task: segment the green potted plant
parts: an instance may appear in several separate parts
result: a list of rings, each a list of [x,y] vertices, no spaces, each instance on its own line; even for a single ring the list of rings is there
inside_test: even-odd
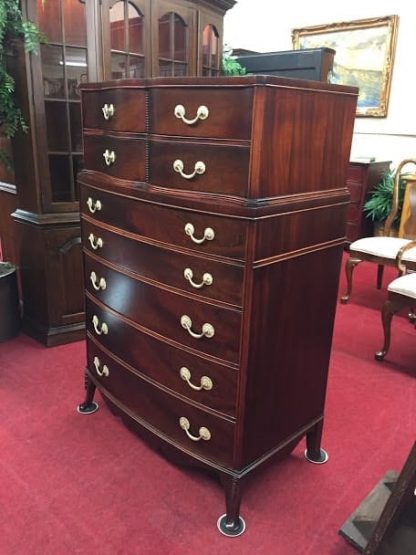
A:
[[[35,24],[30,21],[24,21],[20,7],[20,0],[0,0],[0,134],[10,140],[18,131],[27,131],[27,126],[20,110],[15,101],[15,82],[9,71],[10,65],[17,46],[17,40],[22,39],[26,51],[30,52],[35,51],[39,44],[40,38],[39,32]],[[0,163],[7,165],[5,166],[11,168],[11,160],[5,151],[0,149]]]
[[[226,76],[230,76],[245,75],[247,70],[232,56],[232,50],[229,46],[225,45],[222,59],[221,74]]]
[[[374,235],[383,235],[385,221],[390,213],[392,206],[393,189],[394,179],[394,172],[390,170],[384,174],[379,182],[370,193],[368,199],[364,205],[363,210],[367,218],[373,220],[374,230]],[[405,190],[405,182],[402,178],[399,183],[399,197],[397,214],[393,222],[390,235],[397,236],[398,226],[399,226],[402,209]]]
[[[19,0],[0,0],[0,135],[8,140],[12,138],[20,131],[27,132],[27,126],[20,110],[15,101],[15,82],[9,70],[13,62],[13,58],[20,40],[28,52],[34,52],[39,45],[40,35],[37,28],[32,22],[23,20]],[[16,335],[20,328],[20,316],[16,266],[8,262],[0,261],[0,341],[4,341]],[[0,148],[0,164],[4,164],[9,170],[12,165],[11,160],[7,152]]]

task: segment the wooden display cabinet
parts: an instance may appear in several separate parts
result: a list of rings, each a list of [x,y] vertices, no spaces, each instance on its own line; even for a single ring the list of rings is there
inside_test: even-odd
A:
[[[350,193],[350,202],[347,213],[346,232],[346,246],[360,238],[373,235],[373,233],[371,221],[367,218],[363,212],[363,208],[369,193],[381,179],[384,174],[389,171],[391,161],[370,162],[352,161],[349,164],[347,170],[347,187]]]
[[[30,129],[28,135],[20,134],[13,143],[18,206],[13,214],[19,239],[17,258],[20,258],[24,313],[23,327],[27,332],[48,346],[82,338],[85,332],[80,233],[79,199],[76,177],[83,164],[80,99],[78,88],[81,83],[109,78],[118,78],[185,75],[215,75],[219,73],[222,38],[222,22],[225,12],[235,4],[233,0],[63,0],[22,0],[23,17],[35,22],[49,41],[41,45],[39,55],[20,52],[15,67],[17,100]]]

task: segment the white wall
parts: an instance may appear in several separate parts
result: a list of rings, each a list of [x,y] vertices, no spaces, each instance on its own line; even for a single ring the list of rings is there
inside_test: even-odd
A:
[[[416,3],[411,0],[364,0],[339,3],[332,0],[317,0],[313,2],[279,2],[275,0],[238,0],[237,4],[225,16],[224,41],[233,48],[245,48],[261,52],[287,50],[292,50],[291,33],[292,29],[314,25],[376,17],[382,17],[395,14],[399,16],[398,36],[392,78],[388,114],[386,118],[356,118],[351,156],[373,156],[380,160],[392,160],[394,166],[402,159],[408,157],[416,157],[416,46],[415,42],[416,20]]]

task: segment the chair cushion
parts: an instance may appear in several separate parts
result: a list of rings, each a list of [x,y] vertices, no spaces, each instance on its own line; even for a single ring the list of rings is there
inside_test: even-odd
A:
[[[410,274],[406,274],[393,280],[388,286],[388,291],[401,294],[416,299],[416,273],[412,273]]]
[[[404,261],[409,261],[416,262],[416,247],[410,249],[404,253],[403,258]]]
[[[381,236],[379,237],[367,237],[358,240],[350,244],[350,251],[361,252],[370,255],[394,260],[400,248],[411,241],[408,239],[393,237],[387,237]]]

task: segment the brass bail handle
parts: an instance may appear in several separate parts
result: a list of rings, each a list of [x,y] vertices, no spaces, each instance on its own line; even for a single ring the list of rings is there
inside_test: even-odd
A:
[[[197,333],[192,330],[192,322],[191,318],[187,315],[182,315],[180,321],[181,325],[192,337],[196,339],[200,339],[204,337],[208,338],[212,338],[215,334],[215,330],[213,326],[209,323],[205,323],[203,324],[201,333]]]
[[[194,166],[194,171],[188,174],[184,172],[184,164],[182,160],[178,159],[173,162],[173,167],[174,171],[180,174],[182,178],[189,180],[194,178],[197,175],[202,175],[206,172],[206,167],[205,163],[201,161],[197,161]]]
[[[203,234],[203,238],[199,239],[195,237],[195,229],[193,224],[191,223],[187,223],[184,228],[185,233],[190,237],[193,242],[197,244],[201,244],[205,242],[206,241],[210,241],[214,239],[215,238],[215,234],[214,230],[210,227],[205,228]]]
[[[116,159],[116,155],[114,151],[112,150],[106,149],[103,154],[104,160],[106,165],[109,166],[115,163]]]
[[[186,434],[189,439],[195,442],[202,440],[209,441],[211,438],[211,433],[208,428],[204,427],[199,427],[199,436],[195,436],[190,433],[190,424],[189,420],[185,417],[180,417],[179,422],[181,429],[185,431]]]
[[[191,268],[185,268],[184,272],[184,276],[186,280],[190,283],[193,288],[200,289],[205,286],[209,286],[213,284],[213,276],[209,273],[207,272],[203,274],[202,279],[203,280],[198,283],[194,282],[193,279],[194,274]]]
[[[102,107],[102,111],[104,119],[107,121],[113,117],[115,112],[115,109],[113,104],[111,103],[109,104],[105,103]]]
[[[88,208],[91,213],[95,213],[96,211],[100,211],[102,208],[102,204],[100,200],[98,199],[95,201],[90,197],[89,196],[86,202]]]
[[[209,111],[208,107],[204,105],[200,105],[197,110],[195,117],[192,119],[186,119],[186,110],[184,106],[179,104],[174,107],[174,113],[175,117],[182,120],[185,124],[189,125],[193,125],[199,121],[199,120],[203,120],[207,119],[209,115]]]

